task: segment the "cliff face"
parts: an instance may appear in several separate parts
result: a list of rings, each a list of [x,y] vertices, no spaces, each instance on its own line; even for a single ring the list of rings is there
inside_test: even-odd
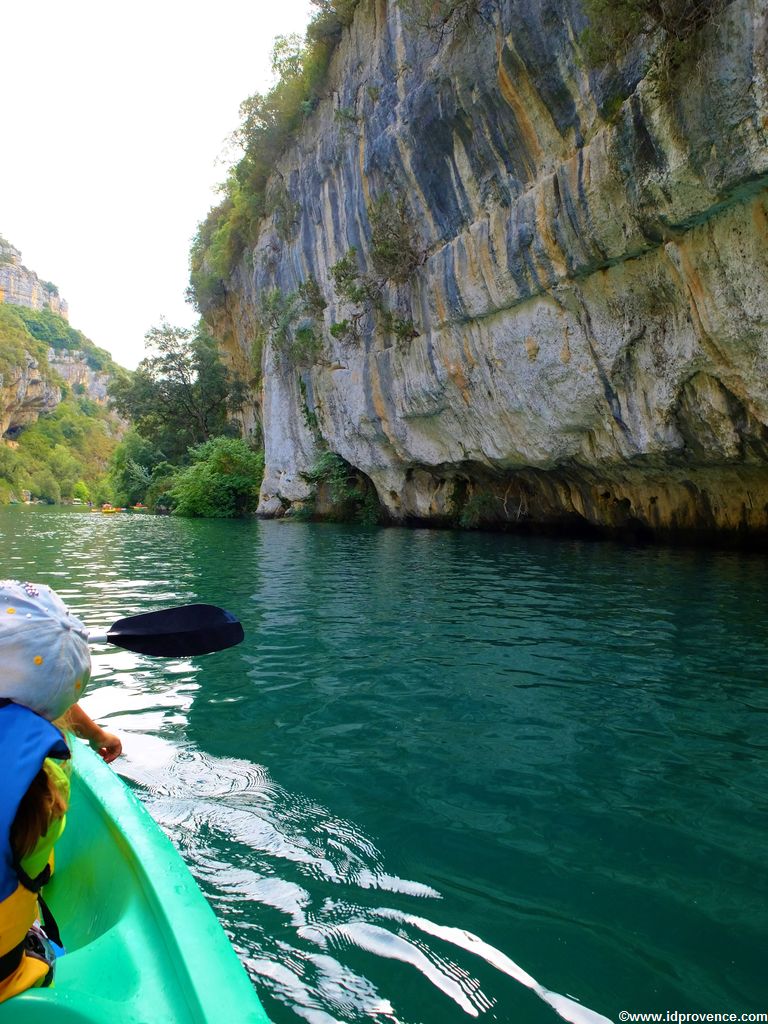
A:
[[[101,404],[106,403],[109,374],[92,368],[87,361],[87,354],[78,350],[55,350],[51,348],[48,352],[48,361],[52,370],[74,390]]]
[[[257,407],[263,423],[267,465],[259,510],[275,515],[310,491],[302,476],[325,445],[369,477],[392,518],[438,519],[466,512],[466,522],[564,522],[671,530],[763,531],[768,528],[768,106],[766,7],[761,0],[735,0],[692,41],[691,54],[667,81],[644,74],[645,55],[637,52],[611,71],[585,70],[578,39],[586,21],[577,1],[481,0],[468,27],[450,22],[440,31],[410,30],[396,3],[362,2],[333,59],[329,93],[281,161],[271,186],[283,199],[228,283],[226,301],[211,318],[225,353],[246,366],[255,338],[267,329]],[[411,236],[416,265],[398,283],[386,282],[376,303],[343,301],[329,271],[353,247],[361,276],[372,267],[370,209],[382,207]],[[328,305],[313,318],[323,349],[311,366],[289,360],[264,308],[266,295],[289,297],[314,276]],[[308,326],[297,316],[279,336]]]
[[[54,339],[57,347],[48,347],[30,334],[17,317],[14,325],[6,325],[7,336],[0,327],[0,363],[0,439],[7,435],[12,438],[25,426],[35,422],[40,414],[53,411],[62,399],[61,383],[99,403],[106,402],[109,373],[94,369],[89,363],[89,352],[62,346],[76,344],[64,336]],[[0,303],[38,310],[47,309],[67,320],[67,303],[61,298],[55,285],[40,280],[37,274],[22,265],[20,251],[0,237]],[[83,337],[78,332],[60,324],[75,339]],[[80,343],[95,349],[86,338]]]
[[[0,301],[38,310],[47,308],[68,320],[68,307],[66,301],[61,299],[55,286],[48,282],[41,281],[37,274],[22,265],[20,251],[0,237]]]
[[[23,362],[4,374],[0,374],[0,439],[7,435],[13,437],[21,428],[36,421],[40,414],[53,411],[61,400],[61,390],[33,356],[26,352]]]
[[[87,363],[85,354],[75,351],[48,349],[47,367],[29,353],[25,353],[23,360],[10,370],[0,374],[0,438],[7,435],[13,438],[21,428],[35,422],[41,414],[53,411],[62,399],[61,379],[74,390],[101,404],[106,402],[109,377],[107,373],[93,370]]]

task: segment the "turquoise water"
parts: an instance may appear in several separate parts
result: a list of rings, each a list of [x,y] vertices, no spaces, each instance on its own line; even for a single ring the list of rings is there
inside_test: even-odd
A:
[[[0,510],[2,575],[49,581],[92,627],[141,611],[197,600],[221,604],[239,614],[247,634],[241,647],[191,662],[167,663],[101,647],[85,708],[123,735],[126,755],[117,765],[179,847],[236,945],[273,1021],[447,1023],[477,1019],[523,1022],[619,1020],[620,1010],[766,1011],[766,811],[768,807],[768,583],[764,557],[432,531],[372,530],[308,524],[204,522],[23,507]]]

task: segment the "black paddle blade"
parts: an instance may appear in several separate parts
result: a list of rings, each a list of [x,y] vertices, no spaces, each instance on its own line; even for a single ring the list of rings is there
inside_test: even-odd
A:
[[[185,657],[206,654],[236,645],[243,640],[244,634],[241,624],[233,614],[219,607],[203,604],[194,604],[118,619],[107,633],[107,641],[112,644],[138,653],[166,657]]]

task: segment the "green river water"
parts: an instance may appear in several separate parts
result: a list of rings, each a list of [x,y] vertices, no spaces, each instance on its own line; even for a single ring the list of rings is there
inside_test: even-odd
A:
[[[247,639],[240,647],[193,661],[167,663],[100,647],[85,708],[124,737],[125,756],[116,765],[179,848],[224,924],[275,1022],[449,1024],[474,1018],[521,1022],[620,1020],[620,1011],[768,1011],[766,826],[768,805],[768,584],[764,557],[491,535],[284,523],[188,521],[137,515],[102,516],[72,509],[0,508],[2,576],[50,582],[93,629],[124,615],[197,600],[225,605],[242,619]]]

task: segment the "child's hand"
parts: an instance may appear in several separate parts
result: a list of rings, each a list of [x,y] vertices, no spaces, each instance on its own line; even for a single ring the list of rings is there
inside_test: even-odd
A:
[[[112,763],[122,752],[122,744],[120,739],[115,735],[104,730],[86,714],[79,704],[75,704],[69,710],[69,726],[77,736],[88,741],[91,748],[99,753],[106,763]]]
[[[111,763],[122,754],[122,743],[118,736],[102,730],[101,735],[97,740],[91,741],[92,748],[96,750],[106,763]]]

